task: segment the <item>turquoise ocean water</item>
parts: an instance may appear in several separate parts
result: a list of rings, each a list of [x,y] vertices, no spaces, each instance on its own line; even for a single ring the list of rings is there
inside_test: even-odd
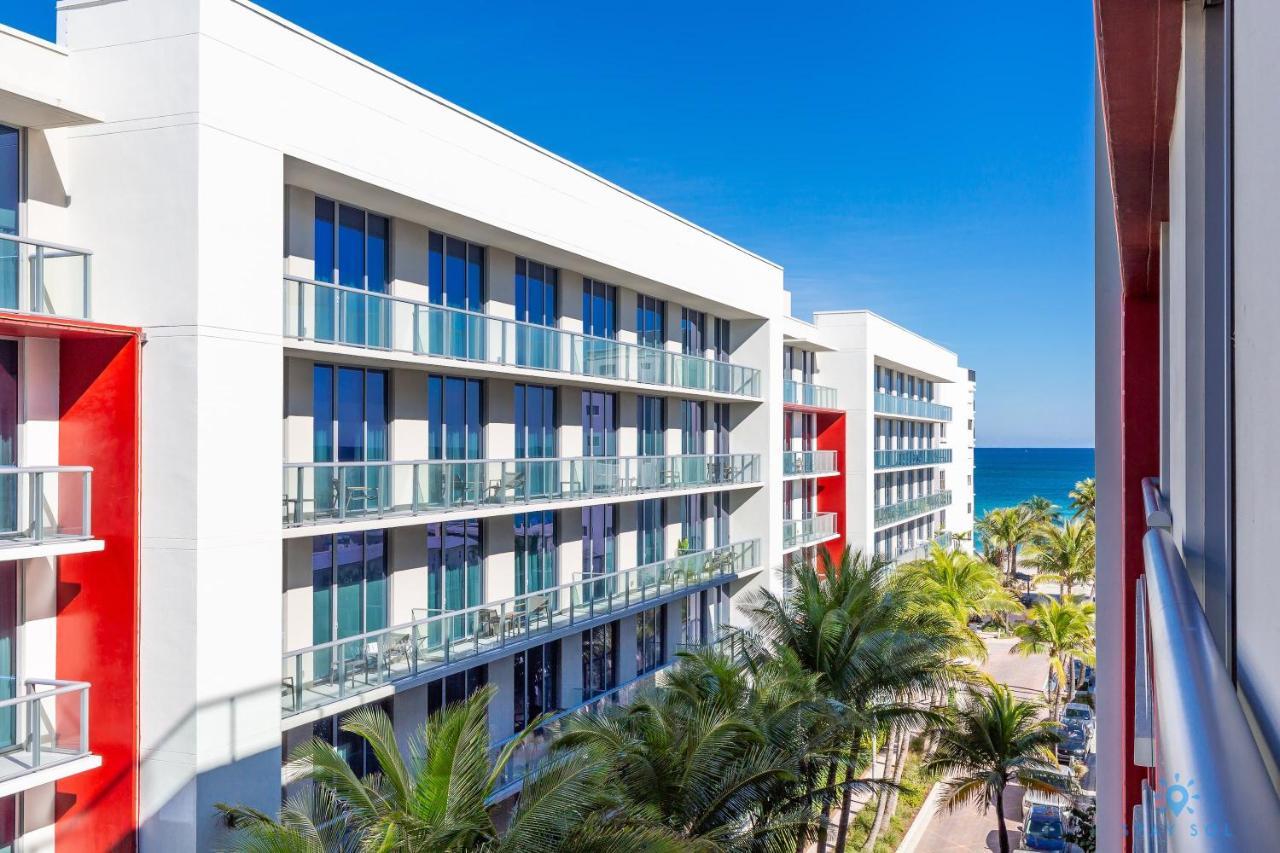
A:
[[[975,521],[989,509],[1015,505],[1034,495],[1046,497],[1061,507],[1065,515],[1070,515],[1068,494],[1077,481],[1094,475],[1094,450],[1090,448],[976,448],[975,453]]]

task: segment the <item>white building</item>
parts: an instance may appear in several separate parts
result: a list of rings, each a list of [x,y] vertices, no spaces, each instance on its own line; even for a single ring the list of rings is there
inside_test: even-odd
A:
[[[61,452],[19,437],[19,464],[94,465],[94,549],[111,572],[79,580],[100,619],[58,622],[55,641],[15,616],[11,676],[90,680],[92,736],[74,776],[58,781],[19,772],[44,800],[0,786],[0,841],[91,850],[122,843],[152,850],[208,849],[218,842],[217,801],[277,808],[283,762],[292,746],[316,734],[338,744],[360,770],[366,758],[335,729],[341,712],[377,702],[407,734],[433,709],[486,683],[498,686],[489,719],[494,742],[508,738],[537,714],[619,699],[669,663],[680,646],[712,643],[741,615],[731,601],[755,586],[781,591],[783,556],[872,535],[872,365],[893,365],[928,383],[902,393],[961,407],[956,358],[882,320],[865,321],[865,352],[829,347],[821,372],[848,402],[848,444],[823,455],[801,434],[784,437],[784,414],[821,416],[783,342],[793,326],[781,268],[243,0],[115,0],[59,4],[57,45],[0,29],[0,138],[17,142],[5,179],[17,189],[0,220],[0,247],[61,243],[93,250],[71,289],[82,301],[70,309],[53,274],[0,294],[0,333],[112,339],[133,361],[63,354],[62,387],[89,371],[120,405],[60,411]],[[933,435],[908,431],[896,447],[953,450],[900,499],[958,485],[970,437],[932,417],[904,417]],[[905,542],[972,525],[953,505],[911,518]],[[50,385],[25,355],[16,382],[33,393]],[[835,520],[818,499],[823,482],[846,488]],[[80,811],[53,812],[53,794],[75,790]],[[14,270],[30,267],[26,249],[12,249]],[[134,380],[133,397],[120,396],[118,373]],[[82,316],[72,330],[48,314]]]

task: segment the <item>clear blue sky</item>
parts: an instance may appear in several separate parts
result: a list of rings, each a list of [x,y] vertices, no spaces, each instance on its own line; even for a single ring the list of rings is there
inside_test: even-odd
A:
[[[784,266],[798,317],[816,310],[868,307],[953,349],[979,374],[978,439],[982,446],[1091,446],[1093,430],[1092,221],[1092,5],[1085,2],[756,3],[653,0],[642,4],[473,2],[264,0],[262,5]],[[4,0],[0,21],[50,38],[53,0]]]

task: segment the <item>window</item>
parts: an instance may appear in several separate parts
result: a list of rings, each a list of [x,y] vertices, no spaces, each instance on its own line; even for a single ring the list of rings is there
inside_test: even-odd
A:
[[[681,516],[681,537],[685,545],[686,554],[705,550],[705,525],[706,517],[704,495],[685,495],[680,499],[682,511]]]
[[[701,401],[681,400],[682,420],[682,445],[681,452],[685,454],[705,454],[705,436],[704,405]]]
[[[713,331],[714,329],[713,340],[714,357],[717,361],[728,362],[731,348],[730,321],[722,318],[714,318]]]
[[[725,492],[717,492],[711,495],[713,530],[713,546],[718,547],[724,547],[730,545],[730,494]]]
[[[547,386],[516,384],[514,388],[515,442],[515,458],[554,458],[557,453],[557,429],[556,424],[557,402],[556,388]]]
[[[558,326],[558,269],[521,258],[515,258],[515,296],[516,320],[530,325],[516,327],[517,364],[539,368],[556,369],[559,364],[559,347],[556,335],[540,327],[554,328]]]
[[[19,369],[18,342],[14,340],[0,340],[0,466],[15,466],[18,460],[17,446],[19,407]],[[0,521],[4,530],[13,531],[19,530],[18,521],[18,477],[0,478]],[[13,696],[4,697],[0,692],[0,698],[11,698]]]
[[[514,515],[515,592],[517,596],[555,586],[557,577],[556,516],[555,511],[538,511]]]
[[[666,620],[666,607],[662,606],[639,613],[636,617],[636,673],[641,676],[659,667],[663,661],[663,636]]]
[[[320,644],[383,629],[387,626],[387,568],[385,531],[375,530],[312,537],[313,644]],[[370,644],[356,642],[340,646],[344,660],[362,662],[371,651]],[[317,654],[317,671],[328,671],[333,659],[332,654]]]
[[[483,556],[482,525],[479,519],[458,519],[426,525],[427,549],[427,608],[431,616],[478,606],[484,602],[482,564]],[[473,615],[447,620],[449,638],[454,639],[470,635],[476,631]],[[444,642],[445,622],[434,622],[428,637],[433,646]]]
[[[316,721],[311,728],[313,736],[335,748],[339,754],[358,777],[363,777],[381,771],[374,752],[366,740],[358,735],[341,730],[342,715],[334,715]],[[376,705],[390,717],[393,711],[393,703],[389,700],[384,700]]]
[[[513,732],[520,732],[533,720],[541,714],[554,712],[559,709],[560,641],[555,641],[519,652],[514,657],[513,693],[514,703]]]
[[[665,437],[666,431],[665,400],[659,397],[637,396],[638,453],[642,456],[658,456],[665,455]]]
[[[388,417],[387,374],[382,371],[318,364],[313,366],[313,459],[317,462],[375,462],[388,460]],[[377,509],[381,501],[389,501],[389,473],[385,466],[349,466],[316,470],[315,499],[317,513],[338,509],[347,514]]]
[[[616,658],[619,623],[615,621],[586,630],[582,636],[582,680],[583,700],[587,701],[611,690],[617,686],[616,676],[617,664]]]
[[[682,352],[688,355],[702,356],[706,347],[705,324],[705,313],[686,308],[681,308],[681,330]]]
[[[615,548],[615,507],[611,505],[598,505],[582,508],[583,574],[588,575],[612,574],[615,570],[614,552]]]
[[[665,502],[661,498],[637,502],[637,564],[641,566],[663,561],[665,557]]]
[[[637,342],[642,346],[660,349],[665,348],[666,338],[665,320],[666,302],[647,295],[639,294],[637,304]]]
[[[0,234],[17,234],[19,229],[19,208],[21,193],[22,166],[20,144],[20,131],[0,124]],[[0,240],[0,307],[18,308],[19,247],[11,242]]]
[[[435,355],[477,360],[485,358],[485,323],[482,314],[485,308],[485,281],[486,251],[484,247],[460,239],[431,231],[428,236],[428,301],[454,311],[428,311],[425,332],[426,352]]]
[[[713,452],[721,455],[729,453],[730,423],[730,408],[728,403],[715,403],[711,405],[713,441],[714,445]]]
[[[13,699],[17,694],[17,645],[19,604],[18,599],[18,563],[14,561],[0,562],[0,699]],[[14,747],[18,743],[16,727],[17,721],[15,706],[0,709],[0,750]],[[0,825],[0,834],[5,830]]]
[[[318,196],[315,201],[314,231],[315,277],[317,281],[337,284],[345,288],[382,294],[388,293],[390,281],[390,224],[388,218]],[[353,344],[386,347],[389,343],[389,305],[385,300],[373,299],[344,289],[332,300],[327,292],[317,292],[317,337],[322,340],[338,340]],[[336,327],[335,311],[341,323],[341,330]]]
[[[703,630],[704,621],[703,616],[703,592],[698,592],[681,599],[679,603],[681,624],[680,641],[682,645],[691,646],[702,645],[705,641]]]
[[[583,279],[583,332],[587,335],[615,340],[617,334],[616,287],[590,279]]]
[[[488,680],[487,665],[481,665],[429,683],[425,687],[427,694],[427,714],[434,714],[445,706],[464,701],[487,684]]]
[[[427,425],[428,433],[427,450],[429,459],[483,459],[483,380],[465,379],[460,377],[431,375],[427,377]]]
[[[583,455],[590,457],[613,457],[617,455],[616,395],[597,391],[582,391],[582,400]]]

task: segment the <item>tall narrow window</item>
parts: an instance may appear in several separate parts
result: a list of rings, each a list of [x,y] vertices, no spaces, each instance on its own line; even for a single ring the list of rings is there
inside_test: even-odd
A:
[[[513,394],[515,422],[515,454],[517,459],[538,460],[550,460],[557,456],[557,391],[555,387],[515,384]],[[517,475],[525,478],[524,488],[530,496],[551,496],[559,486],[558,466],[553,462],[539,462],[531,461],[517,467]]]
[[[682,454],[704,454],[706,450],[706,441],[704,415],[704,405],[701,401],[681,400],[682,420]]]
[[[17,234],[19,230],[19,210],[22,174],[19,130],[0,124],[0,234]],[[0,307],[14,309],[18,308],[18,287],[19,257],[17,244],[0,238]]]
[[[666,342],[666,331],[665,324],[666,302],[651,296],[639,294],[637,298],[637,342],[642,346],[659,349],[665,348]]]
[[[313,736],[333,747],[357,776],[365,776],[381,770],[373,750],[364,738],[343,729],[341,715],[334,715],[315,721],[312,726]],[[393,702],[388,699],[376,704],[389,718],[393,712]]]
[[[615,621],[585,631],[582,636],[582,687],[584,700],[588,700],[607,692],[617,687],[617,644],[619,623]]]
[[[666,607],[664,605],[636,614],[636,675],[642,675],[657,669],[664,660],[663,640],[666,618]]]
[[[559,365],[559,349],[557,335],[546,330],[558,326],[559,311],[558,272],[556,268],[522,258],[515,258],[515,297],[516,319],[521,325],[516,327],[517,364],[546,369],[557,369]]]
[[[427,715],[433,714],[445,707],[464,701],[488,683],[488,665],[480,665],[429,683],[425,686],[427,697]]]
[[[637,396],[638,452],[640,456],[658,456],[665,455],[666,436],[665,399],[660,397]]]
[[[517,514],[514,518],[515,589],[517,596],[554,587],[557,579],[556,512],[548,510]]]
[[[553,712],[560,708],[559,695],[559,681],[561,648],[558,640],[551,643],[536,646],[516,654],[513,660],[514,677],[513,682],[514,709],[513,732],[521,731],[541,714]]]
[[[14,340],[0,340],[0,466],[16,466],[18,461],[17,434],[19,398],[19,372],[18,343]],[[0,523],[6,531],[18,531],[18,488],[17,477],[0,477]]]
[[[718,361],[725,362],[729,360],[729,354],[731,350],[731,328],[729,320],[722,318],[715,318],[713,340],[714,358]]]
[[[601,338],[614,339],[617,334],[616,287],[608,284],[590,279],[583,279],[583,326],[584,334]]]
[[[485,358],[485,322],[482,316],[485,305],[485,278],[486,252],[485,247],[432,231],[428,236],[428,300],[434,304],[454,311],[429,311],[426,321],[416,330],[420,337],[419,346],[430,354],[475,360]]]
[[[382,371],[317,364],[313,368],[313,457],[315,462],[372,463],[385,461],[388,457],[388,422],[387,374]],[[390,474],[385,465],[347,465],[315,469],[314,496],[317,513],[335,512],[343,517],[377,510],[390,500]]]
[[[388,292],[390,281],[390,223],[388,218],[317,196],[315,203],[314,230],[315,252],[315,277],[317,281],[336,284],[343,290],[318,289],[316,295],[317,337],[323,340],[338,340],[344,343],[384,348],[390,344],[390,304],[384,299],[365,295],[356,290],[380,295]]]
[[[460,461],[483,459],[484,405],[484,385],[482,380],[450,376],[428,375],[427,380],[427,459]],[[428,500],[432,503],[451,506],[472,500],[485,488],[482,466],[451,465],[430,467],[427,479]]]
[[[712,426],[714,443],[713,452],[721,455],[730,453],[730,408],[728,403],[714,403],[711,408],[713,420]]]
[[[591,457],[613,457],[617,455],[617,442],[616,395],[597,391],[582,391],[582,400],[583,455]]]
[[[379,630],[387,626],[387,567],[385,530],[374,530],[312,537],[313,643],[318,644]],[[370,649],[366,643],[349,643],[337,647],[344,661],[363,661]],[[327,668],[335,658],[333,653],[323,653],[318,660],[317,668]]]
[[[637,565],[647,565],[663,561],[665,557],[665,501],[659,498],[637,502]]]
[[[430,614],[435,615],[477,606],[483,602],[483,547],[481,522],[477,519],[460,519],[426,525],[428,582],[427,605]],[[477,625],[474,615],[435,623],[428,639],[435,645],[446,640],[444,634],[446,629],[450,641],[470,636],[483,627]]]
[[[706,546],[705,528],[706,524],[705,495],[687,495],[681,498],[681,532],[683,550],[687,553],[692,553],[704,550]]]
[[[712,495],[713,545],[718,548],[727,547],[730,543],[730,494],[726,492],[717,492]]]
[[[682,352],[689,355],[703,356],[706,348],[705,319],[705,313],[686,308],[681,308],[681,330]]]
[[[18,595],[18,563],[13,561],[0,562],[0,699],[13,699],[17,694],[17,635],[19,610]],[[16,718],[16,707],[10,706],[0,709],[0,749],[11,748],[17,743]]]
[[[582,538],[583,550],[582,557],[584,575],[601,575],[612,574],[615,570],[615,547],[616,541],[615,518],[615,506],[606,504],[582,508]]]

